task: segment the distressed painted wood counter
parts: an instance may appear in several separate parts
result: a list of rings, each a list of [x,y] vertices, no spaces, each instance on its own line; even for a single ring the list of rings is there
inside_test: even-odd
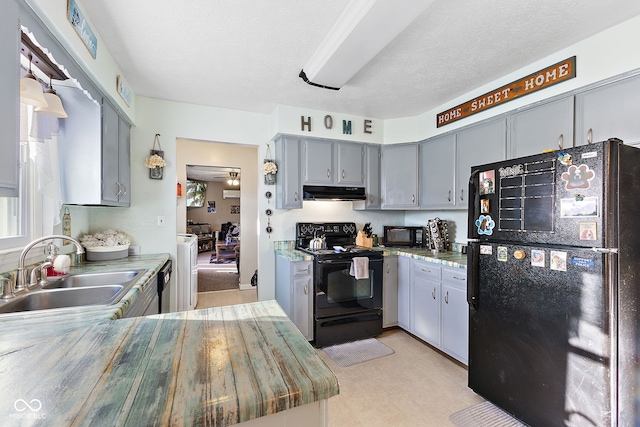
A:
[[[0,419],[18,425],[127,425],[134,426],[213,425],[224,426],[250,421],[246,425],[259,425],[260,417],[285,414],[296,408],[323,403],[320,413],[325,418],[314,423],[310,419],[305,425],[326,425],[326,399],[339,393],[337,379],[274,300],[249,304],[118,320],[104,320],[86,327],[17,348],[0,353],[0,389],[4,391],[0,404]],[[296,425],[289,419],[287,425]]]

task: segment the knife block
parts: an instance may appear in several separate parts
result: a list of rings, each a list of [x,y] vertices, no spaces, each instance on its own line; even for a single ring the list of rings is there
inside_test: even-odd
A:
[[[366,234],[361,230],[362,231],[358,231],[356,238],[356,245],[358,246],[370,248],[372,247],[373,239],[370,237],[366,237]]]

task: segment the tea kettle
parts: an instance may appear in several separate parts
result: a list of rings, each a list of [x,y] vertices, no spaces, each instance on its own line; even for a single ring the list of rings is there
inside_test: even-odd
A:
[[[311,250],[315,250],[326,249],[326,242],[325,237],[323,234],[321,237],[317,237],[316,233],[314,231],[314,238],[310,241],[309,245],[309,249]]]

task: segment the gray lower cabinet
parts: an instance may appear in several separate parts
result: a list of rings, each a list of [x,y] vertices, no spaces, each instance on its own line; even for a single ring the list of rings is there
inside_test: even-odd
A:
[[[382,171],[381,175],[382,179],[382,209],[419,209],[418,177],[419,165],[419,146],[416,142],[411,144],[384,145],[382,148]]]
[[[455,206],[455,186],[454,182],[456,167],[455,163],[456,135],[452,134],[434,138],[420,144],[420,208],[426,209],[451,208]]]
[[[412,326],[410,306],[411,296],[410,292],[411,270],[411,259],[407,257],[399,256],[397,265],[398,269],[397,284],[398,295],[397,293],[398,307],[397,311],[398,317],[398,325],[402,328],[409,331],[412,331]]]
[[[574,96],[569,96],[525,110],[518,112],[510,116],[510,158],[516,158],[541,153],[545,150],[554,150],[573,147],[574,111]]]
[[[13,0],[3,2],[0,18],[0,55],[2,59],[0,63],[1,86],[0,107],[0,149],[0,197],[18,197],[19,132],[19,109],[20,102],[19,98],[20,62],[20,34],[19,11],[17,3]]]
[[[399,256],[398,261],[398,322],[399,326],[452,357],[466,364],[468,363],[468,306],[466,300],[466,269],[444,267],[436,263]]]
[[[456,206],[462,209],[467,208],[468,204],[468,183],[471,171],[471,167],[493,162],[504,160],[506,153],[506,118],[502,118],[478,124],[462,130],[457,133],[456,156],[456,190],[454,196]]]
[[[625,143],[640,143],[640,95],[640,76],[633,76],[620,81],[605,85],[576,95],[576,146],[601,141],[613,137],[621,138]]]
[[[313,266],[312,261],[292,261],[283,256],[276,255],[276,283],[275,292],[276,300],[290,319],[309,341],[313,340],[313,296],[314,292],[313,287]]]
[[[440,320],[441,316],[440,309],[441,283],[440,284],[441,272],[441,268],[434,264],[417,260],[413,260],[412,269],[411,286],[413,309],[413,328],[412,332],[417,336],[436,347],[441,347],[440,328]]]
[[[398,324],[398,256],[384,256],[383,285],[383,327],[385,328],[399,325]]]
[[[301,138],[293,136],[282,136],[275,140],[275,151],[276,163],[278,167],[275,189],[276,207],[279,209],[291,209],[302,208],[302,185],[300,165],[301,161]]]
[[[466,295],[466,269],[443,268],[442,273],[442,296],[441,300],[442,332],[441,342],[442,350],[462,362],[468,364],[469,310]]]

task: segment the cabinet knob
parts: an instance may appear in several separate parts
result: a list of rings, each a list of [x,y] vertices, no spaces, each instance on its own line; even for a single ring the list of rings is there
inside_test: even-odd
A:
[[[558,145],[559,149],[563,149],[563,134],[561,133],[558,139]]]
[[[445,299],[445,303],[448,304],[448,291],[446,291],[444,301]]]
[[[327,178],[330,178],[330,169],[327,169]]]
[[[435,286],[432,290],[432,297],[435,301],[436,297],[436,290]]]
[[[342,179],[346,178],[345,177],[345,172],[346,171],[342,170]]]
[[[298,192],[294,192],[294,201],[298,201]]]
[[[447,196],[448,202],[451,202],[451,190],[449,190],[448,193],[448,198]]]
[[[304,289],[304,294],[307,295],[308,293],[308,286],[309,285],[305,284]]]
[[[464,189],[461,189],[460,192],[460,200],[463,201],[464,199]]]
[[[592,144],[593,140],[593,131],[590,127],[587,133],[587,144]]]
[[[415,204],[415,195],[416,194],[412,195],[412,203]]]

